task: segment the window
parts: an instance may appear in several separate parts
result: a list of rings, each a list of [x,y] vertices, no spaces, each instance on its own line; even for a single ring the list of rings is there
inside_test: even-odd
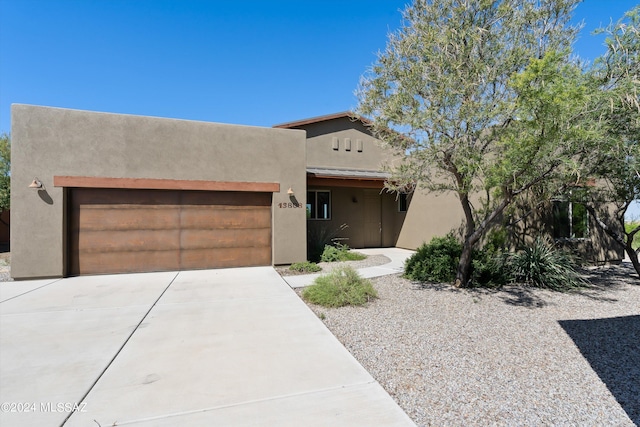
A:
[[[555,201],[553,204],[553,216],[554,238],[588,238],[588,213],[583,204],[565,201]]]
[[[323,191],[316,190],[307,192],[307,203],[306,207],[307,211],[307,219],[313,219],[328,220],[331,218],[330,201],[330,192],[325,190]]]
[[[401,212],[407,212],[408,204],[408,195],[405,193],[401,193],[399,194],[398,203],[398,211]]]

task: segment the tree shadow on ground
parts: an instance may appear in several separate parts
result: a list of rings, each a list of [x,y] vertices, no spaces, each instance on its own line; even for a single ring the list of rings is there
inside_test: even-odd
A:
[[[633,422],[640,427],[640,315],[621,317],[584,320],[566,320],[558,322],[570,336],[592,368],[605,384]]]
[[[541,308],[549,305],[535,289],[521,286],[519,287],[506,287],[501,289],[501,298],[506,304],[531,308]]]
[[[556,292],[548,290],[532,287],[522,284],[514,284],[496,288],[489,287],[463,288],[456,288],[448,283],[419,282],[411,281],[413,290],[427,289],[457,293],[463,292],[471,294],[475,298],[480,299],[484,296],[490,294],[502,299],[506,304],[534,309],[546,307],[550,304],[545,298],[548,292]],[[569,291],[571,293],[594,300],[605,302],[616,302],[618,298],[612,297],[611,291],[623,290],[626,285],[640,285],[640,281],[630,262],[621,264],[580,270],[581,275],[589,282],[587,286]]]
[[[636,285],[640,285],[640,279],[630,262],[624,262],[617,265],[613,265],[584,269],[581,272],[584,278],[594,285],[600,287],[609,288],[625,284]]]

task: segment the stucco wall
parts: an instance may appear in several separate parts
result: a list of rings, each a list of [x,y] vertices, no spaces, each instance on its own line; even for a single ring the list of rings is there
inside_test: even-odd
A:
[[[598,226],[595,219],[591,215],[587,215],[589,219],[587,238],[575,238],[555,239],[555,244],[571,252],[585,262],[591,264],[596,264],[621,261],[625,257],[624,249],[602,230]],[[540,235],[554,236],[553,206],[551,202],[547,202],[538,206],[536,210],[530,211],[529,215],[521,219],[513,230],[514,245],[530,244]],[[615,218],[614,204],[606,204],[598,207],[599,213],[606,222],[615,228],[616,232],[621,233],[622,231]]]
[[[53,176],[78,176],[248,182],[278,182],[281,192],[273,194],[273,264],[299,262],[305,259],[306,247],[305,235],[306,223],[304,209],[280,209],[277,204],[291,201],[286,191],[292,186],[297,195],[306,195],[305,152],[305,135],[304,131],[241,126],[160,118],[113,114],[25,105],[12,105],[12,275],[16,278],[62,276],[65,268],[65,224],[63,188],[53,186]],[[27,188],[35,176],[44,183],[45,190],[37,191]]]
[[[310,124],[303,127],[307,132],[307,167],[324,167],[337,169],[380,170],[383,164],[392,160],[391,152],[382,148],[379,141],[372,136],[360,121],[352,121],[348,117]],[[333,138],[337,138],[338,150],[333,149]],[[360,153],[357,148],[358,140],[362,140],[362,150]],[[348,138],[351,144],[351,149],[347,151],[346,146]]]
[[[415,249],[423,243],[427,243],[434,237],[446,235],[450,230],[462,235],[463,229],[464,217],[460,203],[454,193],[434,193],[425,191],[418,188],[412,197],[406,217],[396,246],[409,249]],[[589,237],[584,239],[576,239],[556,240],[557,244],[570,250],[587,262],[592,263],[617,262],[624,258],[624,252],[613,240],[598,228],[594,219],[590,217],[589,232]],[[547,203],[534,212],[522,217],[515,227],[509,229],[511,236],[510,244],[512,250],[524,244],[529,244],[539,235],[553,236],[551,209],[551,204]],[[527,204],[516,206],[516,212],[530,212],[531,208]],[[608,205],[601,208],[605,211],[612,206]]]
[[[345,244],[352,248],[362,248],[367,246],[365,242],[366,227],[365,220],[365,193],[380,197],[380,216],[381,226],[380,243],[374,246],[390,247],[395,246],[405,216],[405,212],[398,212],[398,204],[395,195],[378,189],[372,189],[310,186],[308,190],[327,190],[331,192],[331,220],[309,220],[309,227],[317,230],[324,229],[329,232],[336,230],[343,224],[347,224],[347,228],[335,236],[340,239],[341,243]]]
[[[396,246],[408,249],[415,249],[423,243],[428,243],[433,237],[446,235],[450,231],[458,231],[463,223],[464,217],[459,201],[453,193],[437,193],[429,192],[418,187],[411,197],[408,210]]]

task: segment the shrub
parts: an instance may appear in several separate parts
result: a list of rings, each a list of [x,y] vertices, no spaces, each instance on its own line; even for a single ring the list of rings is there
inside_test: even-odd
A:
[[[335,246],[326,245],[320,259],[323,262],[329,262],[346,261],[361,260],[366,258],[366,256],[362,254],[355,252],[350,252],[348,245],[338,244]]]
[[[537,238],[532,245],[526,247],[521,251],[510,256],[509,267],[512,281],[523,283],[532,286],[560,291],[565,291],[574,288],[585,286],[587,283],[574,268],[574,262],[571,256],[565,252],[555,248],[548,238]]]
[[[472,286],[491,287],[499,287],[508,283],[511,276],[509,268],[509,261],[510,253],[501,251],[492,251],[484,248],[473,253],[472,265],[471,282]]]
[[[505,285],[510,280],[510,274],[508,266],[509,256],[507,245],[507,232],[505,228],[499,227],[489,231],[484,245],[481,249],[473,251],[472,258],[472,265],[471,284],[475,286],[492,287],[499,287]]]
[[[362,278],[354,269],[348,266],[344,266],[335,269],[329,274],[318,277],[314,282],[314,284],[304,289],[302,293],[302,298],[311,303],[327,307],[339,307],[347,305],[362,305],[373,299],[377,298],[377,293],[370,281]]]
[[[303,262],[300,262],[292,264],[289,268],[290,270],[300,272],[317,272],[322,270],[322,268],[315,263],[307,261]]]
[[[342,224],[336,228],[332,228],[331,224],[315,221],[307,221],[307,254],[309,261],[317,262],[321,260],[321,256],[326,246],[331,244],[338,235],[348,227],[347,223]]]
[[[436,282],[450,282],[454,280],[462,249],[462,245],[455,237],[452,232],[443,237],[434,237],[428,244],[424,244],[417,249],[416,253],[409,257],[405,263],[405,271],[404,276],[411,280],[423,282],[429,281]]]
[[[335,262],[340,260],[340,256],[339,251],[335,246],[327,245],[324,248],[324,249],[320,258],[321,262]]]

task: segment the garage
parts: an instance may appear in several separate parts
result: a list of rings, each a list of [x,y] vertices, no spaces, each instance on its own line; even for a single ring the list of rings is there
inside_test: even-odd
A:
[[[271,216],[272,194],[268,192],[168,190],[88,188],[67,188],[68,228],[67,232],[68,274],[75,275],[162,271],[272,265],[272,220]]]

